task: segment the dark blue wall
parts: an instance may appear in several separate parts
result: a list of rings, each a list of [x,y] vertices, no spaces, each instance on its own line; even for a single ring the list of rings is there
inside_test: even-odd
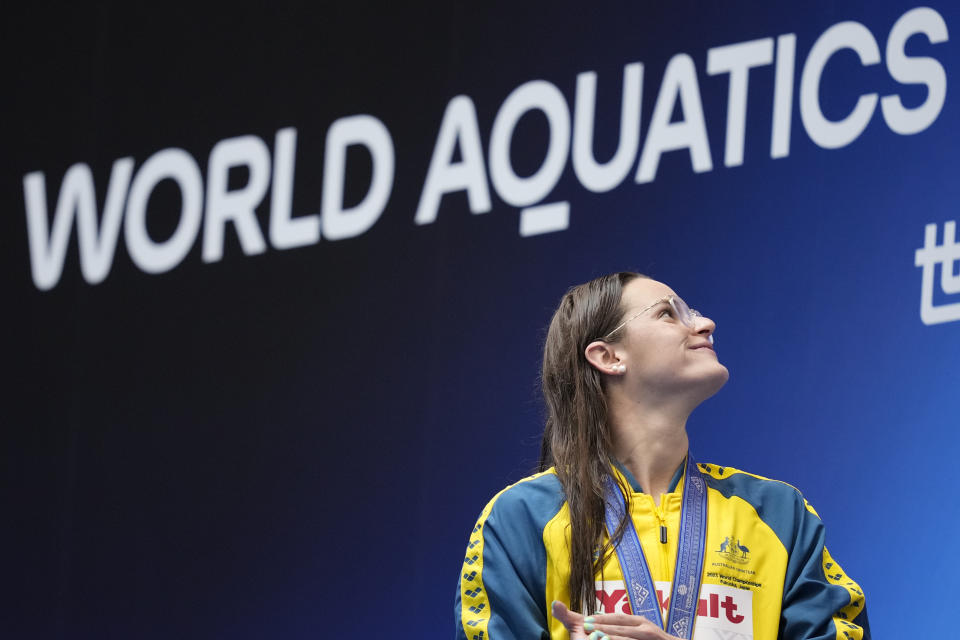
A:
[[[120,6],[24,14],[7,21],[2,243],[8,382],[3,407],[5,584],[0,626],[9,638],[315,637],[322,633],[448,638],[454,585],[467,535],[487,498],[535,466],[541,422],[537,380],[541,343],[550,314],[566,287],[610,271],[633,268],[661,279],[717,322],[717,353],[732,373],[729,385],[694,414],[689,427],[696,456],[798,485],[827,523],[830,552],[865,589],[874,630],[882,637],[945,636],[955,562],[943,559],[944,539],[960,519],[950,495],[957,436],[960,317],[928,325],[920,317],[923,269],[914,264],[928,224],[936,224],[937,244],[956,215],[959,117],[953,87],[960,65],[952,30],[960,25],[958,7],[938,0],[918,23],[946,25],[948,39],[911,35],[904,54],[936,60],[923,77],[935,86],[897,82],[886,51],[892,26],[916,5],[902,2],[810,2],[776,6],[624,3],[590,10],[578,4],[316,8],[150,11]],[[602,194],[585,188],[564,148],[562,173],[544,196],[520,204],[491,179],[491,132],[508,94],[531,80],[544,80],[560,91],[572,122],[579,73],[597,72],[595,155],[605,162],[618,146],[624,65],[643,62],[639,149],[625,177]],[[132,158],[130,180],[148,191],[145,233],[160,248],[182,228],[190,198],[171,178],[152,185],[140,171],[156,153],[181,148],[197,165],[203,216],[182,257],[155,274],[143,268],[125,189],[119,189],[116,251],[98,277],[85,277],[75,218],[59,277],[41,287],[31,267],[29,177],[42,173],[46,207],[33,217],[52,225],[65,176],[77,163],[88,167],[96,197],[97,229],[107,228],[108,184],[117,159]],[[257,178],[292,176],[291,214],[320,224],[320,237],[285,249],[269,233],[276,183],[264,186],[254,212],[264,251],[245,246],[234,222],[225,224],[222,259],[203,259],[215,144],[254,135],[267,151],[267,172],[240,161],[226,171],[224,192],[251,193]],[[827,120],[842,121],[862,94],[899,95],[908,109],[936,102],[936,66],[945,72],[946,99],[920,131],[896,134],[877,104],[861,133],[837,149],[813,140],[801,109],[802,73],[818,37],[844,21],[855,21],[877,46],[879,62],[865,66],[849,47],[830,57],[814,95]],[[337,238],[337,211],[322,204],[336,148],[329,148],[333,124],[360,114],[373,115],[390,135],[394,168],[380,214],[365,230]],[[750,69],[742,165],[725,163],[730,75],[707,73],[711,48],[770,38],[795,33],[788,154],[771,154],[776,61]],[[668,64],[682,53],[692,60],[711,169],[696,171],[687,148],[663,153],[653,181],[634,180]],[[476,109],[481,181],[490,206],[472,204],[463,188],[443,196],[435,221],[416,225],[415,216],[447,105],[462,94]],[[535,175],[561,132],[536,108],[520,118],[508,148],[518,177]],[[362,204],[383,166],[365,145],[346,148],[342,209]],[[567,227],[547,233],[520,235],[523,206],[567,202]],[[947,268],[932,263],[932,303],[949,311],[960,293],[956,245]],[[296,129],[295,169],[282,175],[276,133]],[[930,615],[904,618],[901,600],[917,589]],[[693,120],[687,104],[672,111],[675,122]],[[471,160],[461,145],[452,161]]]

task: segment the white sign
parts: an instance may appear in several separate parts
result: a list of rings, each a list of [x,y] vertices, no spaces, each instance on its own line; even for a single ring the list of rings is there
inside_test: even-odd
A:
[[[753,636],[753,614],[752,591],[718,584],[703,583],[701,587],[695,628],[693,640],[751,640]],[[602,614],[631,612],[625,586],[621,579],[595,582],[597,598],[596,610]],[[671,583],[658,581],[655,586],[663,617],[666,617],[669,606]]]

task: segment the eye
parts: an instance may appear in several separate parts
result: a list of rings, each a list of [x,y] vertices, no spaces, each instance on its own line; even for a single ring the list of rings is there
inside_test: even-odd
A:
[[[672,307],[668,305],[657,313],[657,319],[661,319],[665,317],[673,318],[674,314]]]

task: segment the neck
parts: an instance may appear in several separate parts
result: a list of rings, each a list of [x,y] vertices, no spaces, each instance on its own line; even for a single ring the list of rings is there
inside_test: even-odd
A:
[[[678,466],[683,462],[688,450],[689,442],[685,427],[688,414],[635,408],[631,410],[611,403],[610,412],[615,457],[631,472],[644,491],[653,497],[658,505],[662,494],[668,492],[670,483]]]

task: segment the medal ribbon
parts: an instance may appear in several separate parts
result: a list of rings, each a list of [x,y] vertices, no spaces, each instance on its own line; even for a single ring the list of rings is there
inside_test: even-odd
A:
[[[692,637],[699,597],[705,546],[707,514],[707,496],[705,483],[694,460],[688,453],[685,464],[683,493],[676,567],[666,625],[663,621],[655,587],[632,519],[627,515],[627,526],[615,549],[623,574],[632,613],[646,618],[677,637],[687,640]],[[605,523],[611,540],[618,525],[626,513],[626,499],[613,477],[608,475],[606,480],[605,511]]]

